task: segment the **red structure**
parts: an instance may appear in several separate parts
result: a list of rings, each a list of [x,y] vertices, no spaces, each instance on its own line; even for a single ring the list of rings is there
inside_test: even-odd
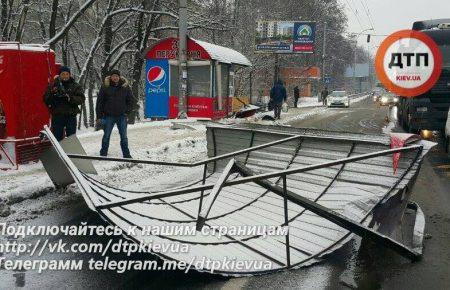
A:
[[[188,37],[187,47],[188,61],[187,73],[188,85],[187,105],[189,117],[217,119],[225,117],[232,113],[232,99],[234,95],[234,71],[236,66],[250,66],[248,59],[240,53],[232,49],[193,39]],[[179,89],[178,56],[178,38],[167,38],[148,48],[146,55],[147,62],[146,69],[145,117],[150,118],[176,118],[178,114],[178,93]]]
[[[41,142],[38,136],[44,125],[49,123],[50,116],[48,110],[43,102],[43,95],[49,83],[57,72],[57,65],[55,61],[55,53],[46,46],[38,45],[28,45],[16,43],[0,43],[0,168],[17,168],[17,165],[37,160],[41,151],[48,144]]]
[[[285,83],[285,85],[290,92],[292,92],[295,86],[299,86],[300,90],[300,96],[305,97],[311,97],[313,94],[313,88],[316,87],[321,78],[321,70],[317,67],[312,66],[310,67],[285,67],[281,68],[279,73],[281,78]]]

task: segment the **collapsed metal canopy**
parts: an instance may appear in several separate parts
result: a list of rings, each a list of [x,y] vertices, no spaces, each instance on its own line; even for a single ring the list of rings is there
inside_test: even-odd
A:
[[[79,171],[69,158],[100,159],[77,155],[66,155],[47,128],[45,132],[79,187],[89,207],[100,214],[105,220],[126,230],[131,226],[137,226],[136,236],[126,236],[139,243],[180,244],[189,245],[189,253],[154,253],[162,258],[190,263],[206,258],[221,262],[225,256],[240,261],[271,261],[270,269],[251,268],[243,269],[216,268],[214,272],[226,275],[250,275],[310,265],[341,246],[351,239],[353,233],[373,239],[412,259],[421,255],[367,227],[372,220],[375,207],[402,193],[410,186],[418,172],[421,160],[430,147],[424,142],[404,148],[389,149],[386,138],[376,135],[340,134],[323,131],[269,127],[243,127],[209,126],[207,130],[209,159],[191,164],[179,164],[179,166],[204,166],[203,178],[192,184],[161,192],[136,192],[110,187]],[[203,227],[248,225],[253,226],[289,226],[288,236],[235,235],[217,236],[197,234],[184,236],[146,235],[141,231],[147,226],[169,226]],[[392,155],[396,152],[402,152],[397,172],[392,174]],[[164,165],[161,161],[131,161],[136,162]],[[211,267],[205,266],[201,271],[210,271]],[[103,160],[121,160],[117,159],[99,158]],[[168,162],[167,166],[177,166]]]

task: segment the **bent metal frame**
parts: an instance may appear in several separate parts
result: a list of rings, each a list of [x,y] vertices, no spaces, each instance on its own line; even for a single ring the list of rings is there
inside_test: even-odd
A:
[[[326,245],[315,246],[316,251],[305,250],[293,245],[293,240],[299,239],[289,231],[283,241],[277,240],[276,246],[284,245],[284,255],[272,253],[260,245],[251,246],[248,241],[257,240],[258,236],[245,237],[241,239],[227,235],[223,241],[200,237],[181,239],[170,237],[156,237],[168,242],[180,242],[204,246],[200,253],[213,256],[212,250],[219,252],[218,245],[228,249],[230,245],[240,246],[240,252],[234,249],[236,256],[246,252],[251,252],[248,256],[272,261],[276,265],[269,271],[250,270],[246,271],[232,271],[217,269],[216,273],[233,276],[259,274],[284,269],[307,265],[339,247],[351,238],[352,233],[384,246],[413,261],[420,260],[422,253],[368,227],[373,209],[382,204],[412,170],[418,170],[418,163],[425,153],[422,145],[412,145],[405,147],[378,151],[354,156],[350,156],[357,142],[353,142],[347,157],[321,163],[262,173],[257,172],[246,165],[248,153],[293,141],[301,141],[309,138],[330,141],[331,137],[319,136],[292,135],[278,140],[220,155],[197,162],[191,163],[166,162],[151,160],[142,160],[66,154],[47,127],[45,127],[43,133],[50,141],[72,175],[89,207],[100,214],[108,222],[118,225],[139,225],[142,217],[150,218],[142,213],[157,213],[155,207],[175,208],[176,212],[188,217],[188,219],[179,221],[154,216],[152,220],[167,223],[174,222],[194,224],[199,231],[209,223],[243,209],[249,209],[244,206],[211,217],[218,199],[226,188],[253,185],[278,197],[284,204],[278,207],[283,218],[279,226],[289,226],[295,222],[297,218],[309,212],[322,219],[323,232],[331,228],[339,233],[333,241]],[[376,203],[366,210],[361,220],[353,220],[341,213],[321,205],[319,198],[325,196],[347,164],[402,152],[416,152],[407,167],[384,191],[384,195],[379,197]],[[117,189],[103,184],[77,169],[70,159],[78,159],[135,163],[176,167],[192,167],[203,166],[203,177],[199,182],[169,190],[158,192],[136,192]],[[310,199],[293,192],[289,188],[288,178],[293,175],[336,166],[340,166],[332,180],[323,190],[318,198]],[[208,165],[225,160],[230,160],[221,172],[208,173]],[[174,260],[189,260],[183,257],[161,253],[154,253],[162,258]],[[187,204],[196,205],[195,216],[192,210],[177,208],[175,204]],[[136,242],[143,241],[144,237],[128,237]],[[245,155],[244,162],[238,161],[235,157]],[[167,198],[181,197],[181,200],[167,201]],[[294,206],[297,214],[292,218],[292,211]],[[245,196],[245,192],[241,187],[240,194]],[[243,219],[241,223],[245,224],[249,220]],[[278,178],[278,182],[272,182],[273,178]],[[348,231],[340,232],[338,228]],[[312,238],[308,243],[314,243]],[[211,269],[201,269],[207,271]]]

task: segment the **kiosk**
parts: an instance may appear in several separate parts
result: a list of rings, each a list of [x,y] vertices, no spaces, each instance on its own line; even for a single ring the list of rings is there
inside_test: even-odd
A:
[[[217,119],[229,116],[232,112],[232,106],[234,95],[234,79],[236,66],[251,66],[250,61],[242,54],[232,49],[193,39],[188,37],[187,46],[188,63],[187,72],[188,85],[187,90],[187,117]],[[172,119],[178,116],[179,77],[178,60],[178,38],[166,38],[147,49],[146,58],[146,71],[145,118],[167,118]]]
[[[0,42],[0,169],[8,169],[17,168],[17,164],[22,164],[37,160],[44,149],[49,146],[49,142],[42,142],[38,136],[44,125],[49,124],[50,116],[48,110],[43,101],[43,96],[48,85],[52,80],[57,71],[59,65],[55,63],[55,53],[46,45],[22,44],[15,42]]]

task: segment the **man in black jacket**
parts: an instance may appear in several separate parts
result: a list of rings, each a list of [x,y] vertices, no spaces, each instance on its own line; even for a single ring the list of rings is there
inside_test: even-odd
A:
[[[102,124],[104,128],[104,135],[102,141],[102,147],[100,153],[101,156],[107,156],[110,140],[111,133],[115,124],[117,126],[120,137],[120,143],[124,159],[125,158],[131,158],[130,152],[128,147],[127,130],[127,114],[131,112],[132,108],[132,93],[127,80],[123,77],[121,75],[119,70],[112,70],[107,78],[106,76],[104,83],[101,88],[98,95],[96,108],[97,122]]]
[[[84,103],[85,99],[82,87],[77,83],[71,75],[70,67],[62,66],[60,69],[60,74],[55,79],[53,83],[48,87],[44,97],[44,101],[50,111],[52,118],[51,125],[53,133],[58,141],[61,141],[64,137],[64,132],[66,137],[75,134],[77,126],[76,115],[81,112],[78,106]]]
[[[294,89],[294,107],[297,108],[298,106],[298,102],[300,95],[299,87],[297,86],[295,86]]]
[[[283,80],[277,80],[277,81],[270,91],[270,99],[272,100],[274,108],[274,118],[279,120],[281,116],[281,112],[283,101],[285,102],[287,99],[287,93],[282,81]]]

